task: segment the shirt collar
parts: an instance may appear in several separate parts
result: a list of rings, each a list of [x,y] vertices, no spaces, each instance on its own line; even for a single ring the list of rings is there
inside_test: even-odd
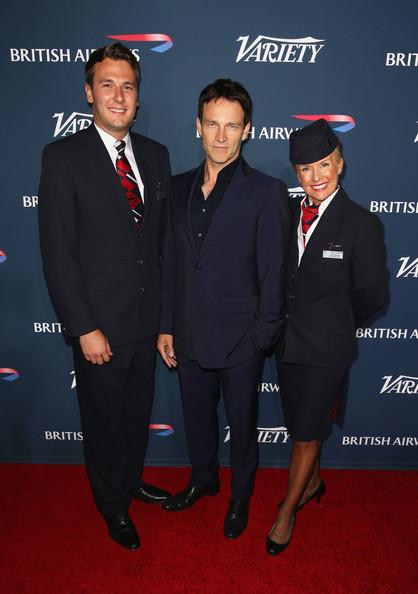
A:
[[[102,129],[94,122],[94,125],[108,151],[115,148],[114,146],[116,141],[118,140],[107,132]],[[131,141],[129,131],[122,140],[126,143],[126,147],[132,151]]]
[[[337,186],[336,190],[327,198],[323,201],[320,204],[318,210],[318,215],[320,215],[324,212],[331,202],[332,200],[338,192],[341,186]],[[307,196],[304,196],[301,201],[300,205],[302,206],[303,203],[306,197]],[[309,198],[308,201],[310,202]]]

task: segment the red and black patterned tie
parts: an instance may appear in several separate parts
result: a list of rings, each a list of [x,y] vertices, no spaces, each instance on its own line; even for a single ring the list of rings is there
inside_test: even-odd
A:
[[[319,205],[309,204],[309,200],[307,196],[303,201],[301,205],[302,211],[302,232],[304,243],[306,245],[306,235],[310,227],[313,223],[319,216],[318,211]]]
[[[124,190],[126,198],[134,216],[135,222],[139,225],[141,222],[144,212],[144,206],[139,189],[138,184],[130,164],[125,154],[125,149],[126,143],[122,140],[118,140],[114,146],[118,152],[118,156],[116,162],[116,169],[119,176],[121,184]]]

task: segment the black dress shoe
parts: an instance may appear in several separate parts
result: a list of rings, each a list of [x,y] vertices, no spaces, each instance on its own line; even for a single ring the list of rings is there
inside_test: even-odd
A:
[[[219,479],[217,478],[206,486],[199,486],[189,485],[182,491],[170,497],[165,501],[162,504],[163,509],[170,511],[180,511],[192,507],[198,499],[199,499],[203,496],[212,496],[219,493],[220,487]]]
[[[274,528],[275,524],[274,524],[272,529],[269,535],[266,540],[266,552],[269,554],[274,556],[284,551],[289,545],[292,538],[294,529],[296,516],[294,514],[292,524],[292,532],[290,538],[284,543],[278,543],[270,538],[271,533]]]
[[[302,502],[297,506],[296,511],[298,511],[310,501],[315,498],[317,499],[317,503],[320,503],[320,500],[322,496],[326,493],[326,487],[325,482],[321,480],[317,488],[306,500]]]
[[[228,509],[224,522],[224,536],[230,539],[234,539],[240,536],[247,526],[248,521],[249,503],[249,499],[242,500],[231,500]]]
[[[110,537],[118,544],[127,549],[132,550],[138,548],[140,544],[139,538],[135,527],[128,514],[121,514],[111,518],[105,518],[105,519]]]
[[[135,489],[131,492],[132,496],[140,500],[145,503],[160,503],[164,501],[172,495],[169,492],[152,485],[146,483],[142,483],[139,487]]]

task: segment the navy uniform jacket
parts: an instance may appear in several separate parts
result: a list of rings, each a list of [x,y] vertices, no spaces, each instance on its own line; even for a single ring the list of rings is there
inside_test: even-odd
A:
[[[310,238],[298,268],[298,255],[297,232],[300,216],[300,207],[295,208],[291,236],[291,243],[287,279],[284,329],[279,348],[281,361],[311,366],[327,366],[347,364],[355,353],[355,331],[388,303],[388,276],[382,226],[377,216],[350,200],[341,187],[320,219]]]
[[[280,329],[288,223],[287,193],[283,182],[251,168],[241,159],[213,218],[199,256],[192,236],[190,208],[194,185],[199,178],[201,168],[173,177],[170,200],[170,220],[164,249],[162,281],[162,309],[160,332],[174,335],[174,345],[177,352],[188,358],[197,359],[200,365],[207,368],[225,368],[234,366],[252,357],[257,347],[268,351],[276,340]]]
[[[168,153],[165,147],[141,135],[131,133],[132,146],[144,186],[145,212],[141,228],[137,228],[116,172],[106,148],[95,128],[93,124],[87,129],[79,132],[70,137],[48,145],[44,149],[39,195],[39,220],[42,257],[47,284],[58,315],[64,327],[63,332],[68,337],[76,337],[99,328],[112,344],[118,345],[149,338],[158,332],[160,277],[161,233],[170,176]]]

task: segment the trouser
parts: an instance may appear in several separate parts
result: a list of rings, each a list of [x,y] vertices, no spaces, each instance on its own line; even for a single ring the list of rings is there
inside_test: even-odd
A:
[[[112,347],[113,355],[111,361],[100,366],[91,364],[84,359],[78,341],[74,343],[74,357],[86,466],[95,502],[100,512],[108,518],[127,512],[131,501],[131,491],[140,485],[148,436],[148,429],[153,397],[156,348],[154,337],[144,342],[136,342],[120,346]]]
[[[216,477],[218,468],[217,452],[219,439],[217,409],[221,387],[230,431],[231,494],[233,499],[244,499],[251,496],[258,460],[257,425],[258,399],[258,388],[265,357],[263,350],[257,349],[255,355],[250,359],[234,367],[219,369],[204,369],[195,361],[178,356],[179,373],[186,434],[192,470],[190,483],[197,486],[207,485]]]

